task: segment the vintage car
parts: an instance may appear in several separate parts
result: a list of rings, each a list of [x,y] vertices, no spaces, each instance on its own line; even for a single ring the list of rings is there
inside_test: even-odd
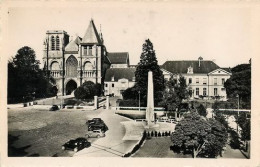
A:
[[[91,138],[91,137],[96,138],[105,137],[105,133],[100,129],[96,129],[98,130],[89,131],[87,132],[86,137]]]
[[[100,118],[94,118],[90,120],[89,120],[85,123],[89,124],[87,125],[99,123],[104,123],[104,121]]]
[[[108,128],[105,123],[97,123],[95,124],[90,124],[88,127],[88,131],[99,130],[104,131],[102,132],[106,132],[108,129]]]
[[[57,105],[53,105],[49,110],[50,111],[54,111],[59,110],[59,107]]]
[[[86,140],[88,139],[84,138],[80,137],[81,138],[74,139],[67,142],[62,146],[62,150],[74,150],[72,151],[76,152],[83,149],[91,146],[91,143]]]

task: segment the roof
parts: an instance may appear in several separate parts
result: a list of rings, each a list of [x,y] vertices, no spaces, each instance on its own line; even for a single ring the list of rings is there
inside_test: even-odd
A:
[[[128,52],[108,52],[107,55],[112,65],[113,64],[128,64],[129,59]]]
[[[96,28],[93,20],[91,19],[90,23],[82,40],[81,43],[86,44],[97,44],[102,45],[102,43],[99,35]]]
[[[193,69],[193,73],[208,73],[219,68],[220,67],[213,62],[214,61],[201,60],[200,63],[200,68],[199,66],[199,62],[198,60],[194,60],[190,61],[191,60],[186,61],[185,60],[181,61],[167,61],[160,67],[174,74],[177,73],[187,73],[189,67],[192,67]]]
[[[111,81],[111,80],[114,75],[114,81],[116,82],[120,79],[124,78],[130,80],[128,81],[133,81],[133,77],[135,77],[135,74],[136,68],[111,68],[106,71],[105,79],[105,83],[107,81]]]
[[[81,41],[81,38],[77,36],[75,40],[70,41],[68,45],[65,47],[65,51],[78,51],[79,45]]]
[[[223,68],[225,67],[221,68],[222,69],[230,73],[232,73],[231,68],[230,67],[226,68],[227,67]]]

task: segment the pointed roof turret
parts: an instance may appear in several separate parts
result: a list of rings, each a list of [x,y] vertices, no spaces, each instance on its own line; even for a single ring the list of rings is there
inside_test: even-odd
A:
[[[81,42],[83,44],[95,44],[102,45],[102,42],[95,26],[93,19],[91,19],[90,23],[84,36]]]

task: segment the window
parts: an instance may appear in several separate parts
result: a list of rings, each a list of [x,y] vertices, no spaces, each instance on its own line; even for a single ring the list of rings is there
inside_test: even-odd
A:
[[[196,83],[199,83],[199,78],[196,78]]]
[[[89,49],[89,55],[93,56],[92,55],[92,46],[90,46]]]
[[[60,50],[60,43],[59,36],[57,36],[56,39],[56,50]]]
[[[108,84],[106,82],[105,87],[108,87]]]
[[[217,78],[214,78],[214,85],[217,85]]]
[[[192,82],[192,78],[189,78],[189,84],[193,83]]]
[[[55,50],[55,41],[54,36],[51,36],[51,50]]]
[[[203,85],[206,85],[207,83],[207,78],[203,78]]]
[[[214,88],[214,96],[217,96],[218,95],[218,91],[217,88]]]
[[[114,83],[113,82],[112,87],[114,87]]]
[[[187,71],[188,74],[192,74],[193,72],[193,68],[190,66]]]
[[[221,88],[221,91],[225,91],[226,89],[225,88]]]
[[[207,94],[207,88],[203,88],[203,96],[206,96]]]
[[[87,47],[85,46],[83,50],[83,55],[87,55]]]
[[[225,82],[225,78],[222,78],[222,84],[223,86]]]
[[[198,97],[199,93],[199,88],[196,88],[196,94]]]

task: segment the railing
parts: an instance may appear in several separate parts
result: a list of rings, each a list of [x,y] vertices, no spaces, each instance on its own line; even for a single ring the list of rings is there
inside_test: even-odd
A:
[[[215,109],[218,111],[228,111],[241,112],[251,112],[251,110],[249,109]]]
[[[61,70],[53,70],[50,72],[52,77],[57,78],[57,77],[61,77]]]
[[[96,71],[90,70],[84,70],[83,73],[83,77],[95,77],[96,75]]]
[[[146,111],[146,107],[139,107],[141,108],[137,107],[116,107],[116,110],[139,110],[140,109],[142,111]],[[166,110],[162,107],[154,107],[154,111],[164,111]]]

